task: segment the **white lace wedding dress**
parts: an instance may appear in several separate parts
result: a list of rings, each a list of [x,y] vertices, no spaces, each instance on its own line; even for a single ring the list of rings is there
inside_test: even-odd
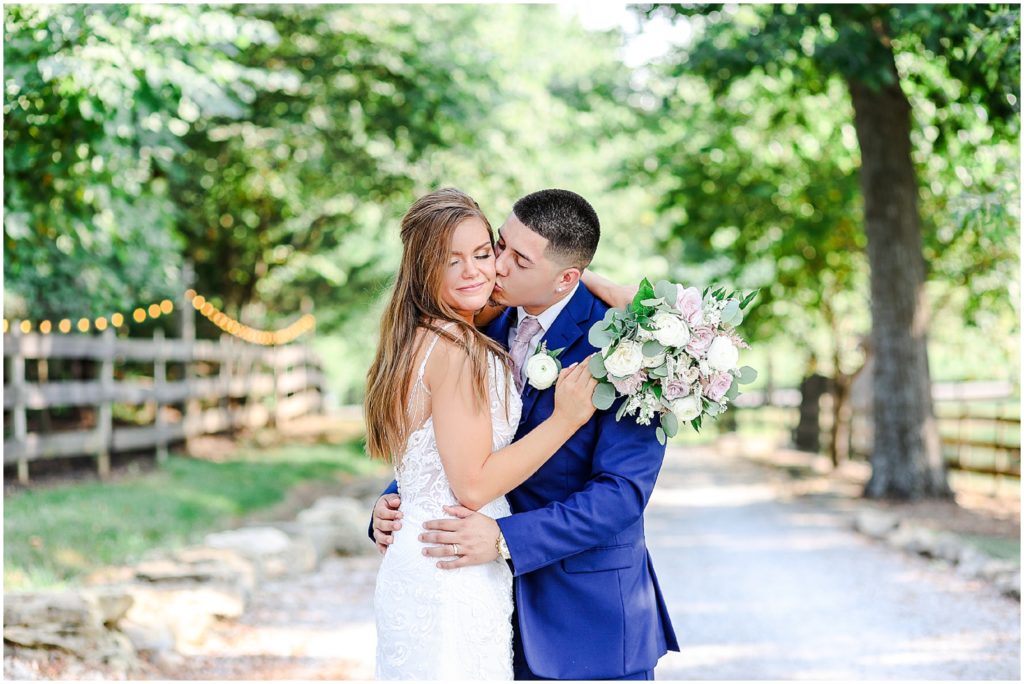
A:
[[[512,679],[512,575],[505,561],[500,559],[486,564],[448,570],[436,568],[437,558],[421,555],[425,545],[417,539],[424,521],[449,517],[441,506],[458,504],[443,469],[435,437],[432,418],[427,418],[420,428],[411,434],[396,471],[403,515],[402,528],[397,531],[379,569],[374,597],[377,634],[376,679],[405,680]],[[488,358],[490,409],[492,424],[492,452],[505,447],[513,440],[523,406],[514,386],[505,391],[509,379],[503,363],[493,355]],[[426,361],[439,338],[433,337],[410,392],[410,409],[424,404],[430,393],[422,379]],[[500,497],[479,510],[488,517],[499,518],[511,514],[506,498]]]

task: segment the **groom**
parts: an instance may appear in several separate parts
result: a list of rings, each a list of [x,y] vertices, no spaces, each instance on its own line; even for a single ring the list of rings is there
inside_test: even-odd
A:
[[[516,606],[514,652],[515,679],[653,679],[653,668],[665,651],[679,649],[645,543],[643,514],[661,467],[665,450],[656,439],[656,425],[640,426],[630,416],[616,422],[614,408],[597,413],[534,474],[507,496],[514,515],[496,520],[462,507],[444,509],[454,518],[427,522],[420,537],[432,557],[450,557],[450,544],[458,544],[461,558],[440,563],[446,569],[486,563],[504,557],[513,569]],[[597,249],[600,222],[592,206],[578,194],[555,189],[538,191],[520,199],[499,231],[494,300],[508,307],[484,332],[509,348],[524,402],[517,440],[553,413],[555,387],[538,391],[526,379],[525,362],[543,340],[551,350],[565,348],[558,358],[564,366],[583,361],[596,350],[588,341],[589,328],[602,319],[607,308],[578,280]],[[375,505],[371,534],[383,551],[391,543],[391,533],[400,526],[396,486],[393,482]]]

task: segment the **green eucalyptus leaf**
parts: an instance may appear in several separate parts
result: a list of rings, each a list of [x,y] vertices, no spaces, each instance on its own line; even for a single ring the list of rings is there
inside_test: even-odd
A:
[[[603,348],[610,345],[612,343],[613,339],[612,335],[606,330],[599,327],[599,324],[595,324],[590,330],[588,336],[588,342],[593,346],[599,348]]]
[[[664,352],[666,348],[655,340],[649,340],[643,344],[643,349],[642,349],[644,356],[651,357],[655,357]]]
[[[678,432],[679,425],[678,420],[674,413],[669,411],[662,414],[661,419],[661,427],[669,438],[674,437]]]
[[[612,405],[616,397],[616,391],[613,385],[607,382],[600,382],[594,392],[592,400],[595,407],[600,410],[608,410]]]
[[[655,285],[655,295],[668,303],[674,304],[678,297],[678,287],[677,285],[665,280],[660,280]]]

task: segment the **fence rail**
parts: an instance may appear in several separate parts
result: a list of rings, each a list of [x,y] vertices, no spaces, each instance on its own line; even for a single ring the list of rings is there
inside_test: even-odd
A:
[[[1017,415],[1002,415],[1003,407],[1015,402],[1013,386],[1007,381],[956,383],[934,383],[933,390],[937,421],[947,466],[950,470],[994,477],[1021,479],[1020,417],[1016,402],[1012,407]],[[762,391],[746,393],[737,398],[736,406],[758,414],[756,422],[788,429],[796,428],[800,398],[799,389],[781,389],[772,390],[769,397]],[[830,405],[831,395],[825,394],[820,414],[823,418],[821,444],[827,444],[831,415]],[[853,458],[867,459],[870,453],[861,435],[852,445],[849,453]],[[1000,402],[995,412],[974,408],[971,402]]]
[[[219,340],[167,339],[158,327],[152,339],[117,338],[111,328],[96,336],[72,334],[62,335],[24,334],[14,325],[4,337],[4,357],[8,371],[2,403],[11,433],[4,438],[4,465],[17,464],[19,482],[29,481],[28,463],[43,459],[73,456],[95,456],[101,476],[109,474],[110,453],[156,447],[159,460],[166,457],[168,444],[201,435],[245,427],[259,427],[321,409],[326,380],[318,357],[308,347],[298,344],[280,347],[256,346],[226,335]],[[60,407],[94,407],[96,416],[94,428],[29,433],[27,412]],[[26,361],[47,361],[81,359],[99,363],[99,373],[96,379],[31,382],[26,379]],[[156,405],[153,425],[114,425],[113,404]],[[153,363],[153,377],[115,379],[115,365],[127,362]],[[184,364],[183,379],[167,380],[167,363]],[[216,374],[203,377],[198,369],[218,365]],[[192,334],[192,325],[183,325],[185,335]],[[218,405],[202,408],[203,401]],[[182,411],[171,410],[180,403]]]

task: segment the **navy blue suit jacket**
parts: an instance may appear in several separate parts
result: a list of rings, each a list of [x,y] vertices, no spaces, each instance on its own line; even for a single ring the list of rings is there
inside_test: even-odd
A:
[[[640,426],[632,416],[615,421],[615,407],[598,412],[533,475],[507,495],[514,515],[497,520],[512,555],[518,623],[517,636],[530,669],[538,676],[554,679],[607,679],[652,669],[666,650],[680,650],[645,542],[643,514],[661,468],[666,448],[657,442],[655,424]],[[589,327],[602,319],[608,307],[594,297],[582,283],[545,335],[548,349],[566,348],[558,357],[564,366],[582,361],[597,349],[588,343]],[[549,417],[554,410],[554,387],[541,391],[525,385],[522,414],[517,440]],[[484,331],[505,346],[517,310],[510,308]],[[394,481],[386,492],[397,491]]]

